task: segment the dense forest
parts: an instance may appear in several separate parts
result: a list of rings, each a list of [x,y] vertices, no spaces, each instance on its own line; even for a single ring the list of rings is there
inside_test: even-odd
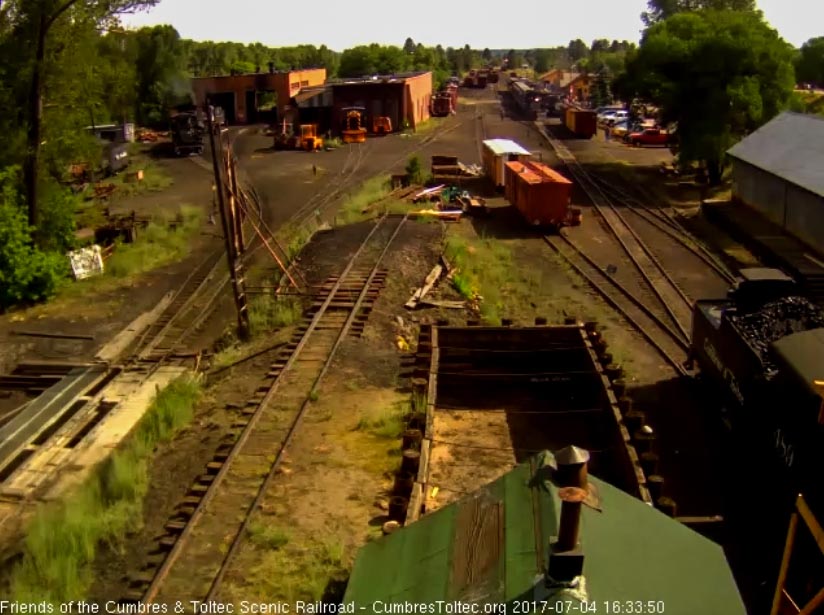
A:
[[[678,123],[684,159],[705,161],[719,171],[725,147],[793,102],[794,68],[800,81],[824,84],[824,38],[812,39],[799,50],[792,49],[764,21],[751,0],[652,0],[642,18],[647,27],[640,43],[602,39],[588,43],[577,38],[565,46],[524,50],[499,50],[425,46],[409,38],[399,46],[363,45],[337,52],[322,46],[269,47],[265,45],[185,40],[169,24],[131,31],[120,26],[120,14],[151,7],[158,0],[0,0],[0,104],[5,111],[0,117],[0,196],[0,308],[49,296],[66,271],[62,254],[74,244],[74,197],[61,185],[69,164],[99,156],[99,147],[83,126],[128,120],[143,125],[164,126],[169,107],[190,100],[189,77],[266,70],[270,62],[278,69],[324,66],[333,78],[423,69],[432,70],[437,84],[453,74],[490,63],[527,64],[538,74],[555,67],[598,74],[596,93],[604,100],[615,95],[626,101],[639,96],[660,106],[667,120]]]

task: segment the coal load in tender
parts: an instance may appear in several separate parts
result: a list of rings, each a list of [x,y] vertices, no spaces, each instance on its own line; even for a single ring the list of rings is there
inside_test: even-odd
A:
[[[768,353],[769,344],[790,334],[815,328],[824,327],[824,313],[815,305],[805,298],[794,296],[784,298],[765,304],[759,311],[741,314],[730,311],[727,315],[730,321],[760,357],[765,367],[770,371],[775,370]]]

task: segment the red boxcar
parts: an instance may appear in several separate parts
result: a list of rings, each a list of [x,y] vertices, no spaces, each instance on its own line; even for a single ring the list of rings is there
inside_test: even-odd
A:
[[[567,222],[572,183],[566,178],[540,162],[529,161],[525,162],[506,162],[505,194],[508,201],[515,206],[530,225],[537,226],[560,226]]]

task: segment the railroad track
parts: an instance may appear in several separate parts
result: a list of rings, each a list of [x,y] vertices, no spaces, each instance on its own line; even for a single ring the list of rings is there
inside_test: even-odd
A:
[[[581,166],[564,144],[542,131],[559,157],[566,165],[576,182],[588,195],[606,228],[625,255],[625,261],[629,262],[642,279],[637,285],[641,293],[635,298],[673,325],[675,335],[685,344],[689,343],[693,302],[673,279],[670,273],[666,270],[652,251],[596,182]],[[574,246],[577,252],[583,254],[583,248],[567,237],[568,243]],[[620,275],[627,283],[631,279],[622,268]]]
[[[222,247],[206,255],[208,256],[198,264],[183,283],[168,306],[160,315],[141,335],[127,352],[125,362],[127,366],[136,371],[147,370],[148,366],[165,362],[182,350],[181,346],[188,335],[194,331],[209,315],[216,299],[227,285],[229,280],[228,272],[220,276],[219,269],[225,266],[225,252]]]
[[[735,282],[735,276],[725,264],[702,243],[684,228],[675,215],[662,208],[652,207],[613,184],[599,177],[592,177],[608,197],[614,202],[622,206],[633,215],[644,221],[677,242],[714,271],[719,277],[729,283]]]
[[[342,341],[349,335],[357,335],[385,280],[386,272],[381,266],[385,255],[406,221],[406,216],[385,215],[380,218],[342,271],[323,286],[292,341],[272,365],[253,397],[242,410],[236,425],[237,438],[219,449],[166,526],[166,533],[159,541],[140,575],[134,579],[122,603],[173,603],[178,600],[214,599],[226,574],[231,572],[235,557],[244,541],[252,515],[267,497],[285,452],[305,416],[312,412],[312,401]]]
[[[677,372],[683,375],[687,373],[683,365],[685,356],[689,349],[688,343],[683,340],[679,332],[675,331],[670,324],[648,307],[644,301],[639,300],[633,292],[599,265],[562,232],[558,235],[550,235],[543,237],[548,245],[568,263],[591,286],[639,332]]]

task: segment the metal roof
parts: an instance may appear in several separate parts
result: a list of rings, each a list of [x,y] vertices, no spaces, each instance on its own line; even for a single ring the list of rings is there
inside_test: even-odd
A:
[[[349,85],[364,84],[376,84],[399,83],[404,83],[409,79],[424,75],[432,71],[416,71],[414,72],[400,73],[388,75],[380,75],[366,76],[358,78],[353,78],[331,79],[327,80],[327,84],[334,87]]]
[[[327,85],[322,85],[318,86],[302,87],[300,92],[293,97],[297,104],[307,101],[317,96],[322,95],[329,89]]]
[[[514,141],[506,139],[492,139],[483,141],[483,144],[489,148],[495,155],[509,154],[530,155],[530,152],[525,149]]]
[[[818,328],[791,334],[773,343],[773,349],[778,355],[814,393],[819,394],[819,390],[813,383],[817,381],[824,381],[824,329]]]
[[[438,601],[458,601],[468,603],[504,603],[512,606],[513,601],[533,601],[554,603],[555,597],[546,595],[544,575],[550,538],[558,535],[560,508],[558,489],[546,480],[546,452],[529,460],[482,489],[389,535],[365,545],[358,554],[343,601],[355,603],[355,611],[375,612],[374,603],[384,603],[382,612],[386,612],[386,603],[434,604]],[[583,506],[580,539],[584,553],[583,584],[588,602],[619,601],[662,601],[669,615],[745,615],[745,609],[721,547],[639,500],[590,475],[589,482],[598,491],[600,510]]]
[[[783,112],[728,150],[728,155],[759,168],[820,196],[824,195],[824,118],[813,115],[789,112]]]

